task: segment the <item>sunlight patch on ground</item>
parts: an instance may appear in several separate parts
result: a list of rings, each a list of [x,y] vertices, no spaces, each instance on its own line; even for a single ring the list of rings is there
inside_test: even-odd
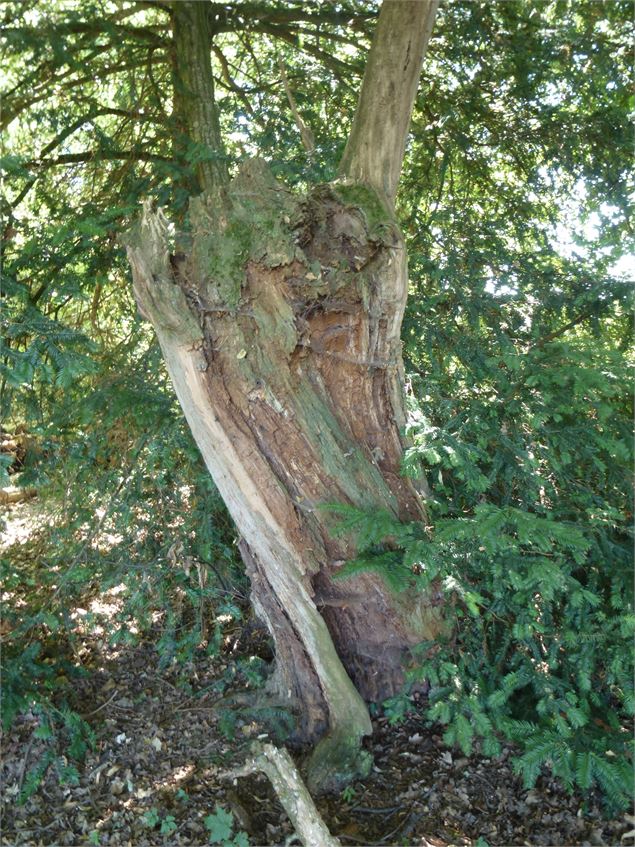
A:
[[[25,544],[34,533],[42,527],[43,516],[41,503],[31,501],[17,504],[3,510],[0,514],[0,549],[8,548],[12,546]],[[44,515],[44,520],[48,519],[49,515]]]
[[[192,776],[195,770],[194,763],[177,767],[167,776],[161,779],[158,779],[153,782],[152,794],[157,791],[166,789],[176,791],[182,783]],[[151,796],[151,794],[147,794],[144,796]]]
[[[121,583],[103,592],[88,604],[88,608],[76,607],[70,615],[71,620],[76,624],[77,631],[85,633],[89,632],[94,635],[101,636],[112,629],[112,623],[123,608],[124,603],[123,594],[126,590],[125,584]]]

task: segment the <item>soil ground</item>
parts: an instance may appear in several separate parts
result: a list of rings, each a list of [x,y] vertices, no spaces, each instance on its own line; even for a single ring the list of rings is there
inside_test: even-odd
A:
[[[51,768],[27,802],[18,802],[22,789],[51,743],[36,736],[39,719],[32,713],[23,714],[2,739],[0,845],[102,845],[136,847],[208,844],[209,835],[204,819],[219,807],[233,815],[234,833],[245,832],[251,846],[293,844],[293,830],[265,777],[232,780],[225,774],[243,764],[253,738],[275,738],[274,730],[258,712],[229,706],[228,694],[249,687],[249,663],[261,664],[268,648],[257,628],[229,632],[222,652],[213,659],[203,653],[187,665],[163,667],[151,636],[132,647],[112,648],[106,633],[85,632],[78,647],[83,665],[91,670],[83,679],[73,682],[71,706],[93,727],[97,743],[79,766],[79,784],[62,786]],[[426,847],[453,845],[594,845],[633,845],[635,820],[629,814],[618,820],[603,819],[598,798],[570,795],[545,774],[529,792],[513,772],[509,747],[495,760],[475,754],[468,758],[442,744],[442,730],[425,721],[425,698],[421,697],[414,712],[400,725],[392,726],[384,715],[374,718],[374,734],[367,744],[375,763],[370,777],[338,795],[317,798],[318,808],[330,830],[345,845],[420,845]]]

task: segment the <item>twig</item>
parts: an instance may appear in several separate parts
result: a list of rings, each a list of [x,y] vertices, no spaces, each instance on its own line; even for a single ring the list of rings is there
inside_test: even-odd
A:
[[[31,831],[40,833],[51,829],[56,826],[60,826],[61,820],[55,817],[51,822],[44,826],[33,826]],[[22,835],[26,835],[27,833],[23,831]]]
[[[19,794],[22,790],[28,759],[34,742],[33,735],[29,740],[22,763],[19,777],[18,782],[18,792]]]
[[[389,844],[394,843],[390,840],[401,830],[407,825],[414,815],[415,821],[422,817],[422,815],[413,812],[413,807],[412,805],[409,812],[407,815],[397,826],[384,836],[378,844]]]
[[[371,808],[356,806],[351,807],[350,812],[356,812],[372,814],[391,814],[397,811],[401,810],[405,808],[403,804],[400,805],[389,807]]]
[[[298,111],[296,101],[289,85],[284,66],[281,60],[278,60],[278,66],[280,71],[283,84],[294,120],[300,132],[303,144],[309,156],[312,156],[315,150],[315,142],[313,133],[309,126],[304,121]]]
[[[83,720],[96,714],[108,705],[114,698],[118,693],[117,689],[111,696],[108,700],[95,709],[87,713],[82,713],[80,716]]]
[[[215,710],[218,703],[225,699],[225,696],[214,699],[210,704],[206,705],[191,706],[185,705],[178,707],[173,710],[173,714],[178,712],[201,711],[211,710]],[[186,703],[191,701],[191,697]]]

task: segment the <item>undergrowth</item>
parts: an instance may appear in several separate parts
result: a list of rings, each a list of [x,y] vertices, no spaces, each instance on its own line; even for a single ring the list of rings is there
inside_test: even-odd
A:
[[[227,628],[236,628],[246,607],[247,589],[229,517],[185,428],[176,421],[173,402],[160,385],[148,386],[141,375],[136,382],[127,372],[117,385],[112,373],[104,386],[94,386],[79,426],[61,436],[58,416],[46,426],[32,427],[26,461],[18,477],[21,486],[37,485],[38,495],[36,510],[29,506],[33,527],[29,539],[6,548],[0,562],[2,598],[2,726],[5,731],[22,715],[36,721],[35,737],[48,743],[46,754],[25,774],[19,799],[23,801],[35,790],[49,767],[55,768],[61,781],[75,781],[77,765],[94,741],[93,731],[76,709],[73,684],[94,671],[94,652],[85,645],[99,641],[110,649],[132,646],[151,635],[160,657],[160,666],[186,670],[189,661],[202,651],[214,656],[221,651]]]
[[[594,354],[583,346],[558,343],[523,357],[502,357],[489,374],[501,374],[488,391],[444,405],[434,394],[434,380],[427,382],[428,402],[420,405],[411,399],[410,449],[404,460],[407,471],[416,473],[422,459],[429,469],[433,495],[428,504],[430,526],[399,523],[390,513],[367,513],[339,505],[340,531],[357,534],[358,557],[339,570],[340,579],[369,568],[379,573],[394,592],[434,589],[444,592],[451,635],[444,640],[420,644],[408,673],[409,683],[425,678],[431,685],[427,719],[446,725],[444,740],[470,754],[477,739],[485,756],[497,756],[503,741],[513,741],[519,751],[513,767],[530,788],[545,766],[570,790],[600,788],[608,812],[626,808],[632,799],[633,768],[632,716],[634,712],[632,533],[629,490],[628,401],[622,408],[618,356],[612,357],[612,373],[600,371]],[[408,708],[407,693],[387,704],[393,719],[399,719]],[[504,380],[515,403],[493,404]]]

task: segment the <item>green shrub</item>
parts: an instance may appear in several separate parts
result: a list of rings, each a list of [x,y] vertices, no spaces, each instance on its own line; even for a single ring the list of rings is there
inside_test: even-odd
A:
[[[441,382],[428,381],[425,403],[411,402],[410,447],[404,463],[411,473],[426,464],[434,495],[428,504],[432,531],[418,524],[398,524],[388,515],[368,515],[347,507],[338,507],[342,530],[357,532],[359,556],[340,571],[340,577],[372,567],[396,591],[433,586],[444,593],[452,635],[446,642],[420,645],[408,678],[431,682],[429,719],[446,725],[445,740],[469,754],[477,738],[486,756],[497,756],[504,738],[518,744],[515,767],[528,787],[534,784],[544,764],[570,789],[600,787],[610,809],[623,808],[630,802],[632,785],[632,738],[627,717],[634,711],[632,637],[634,632],[630,487],[630,414],[623,354],[584,339],[539,346],[523,356],[510,353],[492,360],[471,387],[444,402]],[[402,695],[387,703],[390,718],[398,721],[409,704]],[[462,387],[455,371],[452,384]]]

